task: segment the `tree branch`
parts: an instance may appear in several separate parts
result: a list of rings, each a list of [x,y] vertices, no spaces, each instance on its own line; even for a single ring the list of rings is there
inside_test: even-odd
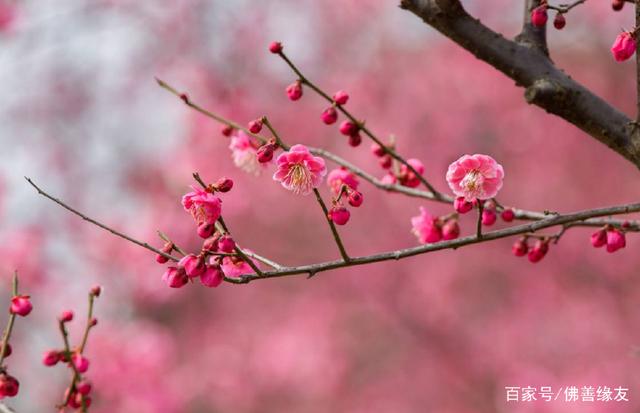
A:
[[[410,11],[481,60],[491,65],[515,81],[517,85],[525,88],[525,98],[528,102],[536,105],[568,121],[609,147],[640,168],[640,135],[634,133],[630,118],[610,105],[601,98],[571,78],[553,64],[546,54],[523,40],[522,36],[514,41],[508,39],[488,28],[467,13],[458,0],[401,0],[400,7]]]
[[[538,49],[547,56],[549,55],[546,39],[546,25],[543,27],[537,27],[532,24],[531,19],[531,11],[540,5],[542,1],[540,0],[525,0],[524,14],[523,21],[523,25],[521,33],[515,38],[517,42],[530,45],[530,46]]]

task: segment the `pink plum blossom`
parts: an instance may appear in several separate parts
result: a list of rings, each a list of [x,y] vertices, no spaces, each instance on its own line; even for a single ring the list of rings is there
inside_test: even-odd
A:
[[[503,167],[488,155],[476,154],[472,155],[465,155],[454,162],[450,164],[446,176],[447,181],[454,194],[460,197],[464,197],[467,201],[471,201],[475,199],[483,200],[495,197],[502,186],[504,174]]]
[[[205,224],[213,225],[218,219],[221,213],[221,200],[209,192],[196,188],[192,188],[195,190],[184,195],[182,199],[182,204],[185,210],[191,213],[198,226]]]
[[[204,272],[200,278],[201,283],[207,287],[211,287],[214,288],[220,285],[223,281],[224,275],[219,265],[211,265],[207,266]]]
[[[412,231],[417,237],[419,241],[424,244],[428,243],[439,242],[442,238],[442,231],[437,218],[431,215],[424,207],[420,207],[420,215],[416,216],[411,219]]]
[[[306,195],[319,186],[327,172],[326,166],[323,158],[314,156],[310,153],[306,146],[298,144],[291,147],[290,150],[279,155],[276,161],[277,169],[273,177],[274,180],[281,182],[282,186],[287,189],[292,191],[296,194]]]
[[[244,131],[238,131],[236,135],[231,137],[229,148],[232,152],[232,158],[235,166],[246,172],[257,176],[261,174],[263,170],[267,165],[267,163],[259,163],[257,157],[257,148],[253,146],[251,139]]]
[[[22,316],[27,316],[31,312],[33,307],[30,301],[30,297],[27,295],[20,295],[14,296],[11,300],[10,313],[15,314]]]
[[[180,259],[177,266],[184,268],[185,271],[188,277],[198,277],[204,272],[205,268],[205,264],[203,258],[193,254],[189,254]]]
[[[343,167],[340,168],[337,168],[330,171],[327,176],[327,183],[329,187],[330,187],[334,194],[339,194],[343,184],[354,190],[358,190],[359,182],[356,176],[350,171]]]
[[[616,251],[626,246],[626,241],[624,233],[616,229],[612,229],[607,232],[607,243],[606,248],[607,252],[611,253]]]
[[[237,277],[244,274],[250,274],[255,273],[249,264],[235,257],[223,257],[221,268],[224,274],[228,277]],[[257,265],[257,263],[253,262]]]

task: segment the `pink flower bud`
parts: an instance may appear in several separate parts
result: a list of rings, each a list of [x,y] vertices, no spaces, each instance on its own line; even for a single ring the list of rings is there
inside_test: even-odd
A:
[[[557,13],[554,19],[554,21],[553,23],[555,28],[559,30],[563,29],[564,28],[566,24],[566,20],[563,13]]]
[[[363,202],[363,195],[359,192],[354,190],[349,193],[348,200],[349,204],[354,207],[359,207]]]
[[[92,317],[90,321],[90,326],[92,327],[97,325],[98,323],[98,322],[97,318],[93,317]]]
[[[344,120],[340,125],[339,129],[340,133],[346,136],[350,136],[355,134],[358,132],[359,128],[357,125],[347,120]]]
[[[74,409],[78,409],[82,408],[82,399],[78,400],[76,391],[71,392],[69,388],[65,391],[65,398],[68,400],[67,405],[72,408]]]
[[[531,13],[531,22],[534,26],[539,27],[543,27],[546,23],[548,19],[547,10],[547,5],[542,5],[535,8]]]
[[[321,117],[322,120],[325,124],[330,125],[336,122],[338,117],[338,114],[335,108],[333,106],[326,109],[326,110],[322,112]]]
[[[223,281],[224,275],[219,265],[214,265],[207,266],[205,271],[200,278],[201,282],[204,286],[214,288],[220,285]]]
[[[234,183],[232,179],[224,177],[223,177],[219,179],[218,180],[214,186],[215,186],[216,190],[223,193],[229,192],[232,188]]]
[[[592,234],[591,237],[591,243],[593,247],[598,248],[599,248],[607,244],[607,233],[606,229],[600,229]]]
[[[548,241],[537,240],[533,247],[528,254],[528,258],[530,262],[535,263],[539,262],[548,252]]]
[[[385,149],[379,145],[375,143],[374,142],[371,146],[371,153],[377,157],[383,157],[386,153]]]
[[[17,395],[19,390],[19,382],[15,378],[11,376],[6,373],[2,373],[0,376],[0,398],[7,397],[13,397]]]
[[[92,387],[91,383],[87,381],[82,381],[76,384],[76,390],[79,394],[83,395],[87,395],[91,392]]]
[[[624,233],[616,229],[611,230],[607,231],[607,244],[606,248],[607,252],[612,253],[626,246],[626,241]]]
[[[382,183],[386,185],[393,185],[397,183],[397,179],[393,173],[389,172],[388,172],[380,179],[381,183]]]
[[[459,214],[464,214],[472,210],[473,206],[472,202],[466,201],[465,197],[457,197],[454,201],[453,205],[456,212],[461,213]]]
[[[442,227],[442,238],[445,240],[450,240],[458,238],[460,234],[460,230],[458,222],[456,219],[449,219]]]
[[[482,224],[486,226],[490,226],[494,224],[496,222],[497,216],[495,210],[491,209],[484,209],[482,213]]]
[[[362,139],[359,133],[357,132],[354,134],[349,136],[348,138],[348,142],[350,146],[355,147],[359,146],[361,144],[362,140]]]
[[[221,130],[221,134],[226,137],[230,137],[232,134],[234,130],[234,129],[232,126],[226,125],[224,126],[223,126]]]
[[[76,369],[79,373],[84,373],[88,370],[89,366],[89,360],[85,357],[83,356],[79,353],[74,353],[71,358],[71,360]]]
[[[527,254],[529,248],[525,238],[521,238],[514,243],[512,247],[512,253],[516,256],[520,257],[523,256]]]
[[[74,315],[72,311],[71,310],[67,310],[62,313],[60,317],[60,321],[64,322],[68,322],[72,321]]]
[[[269,162],[273,159],[274,153],[274,146],[271,144],[265,144],[258,149],[256,153],[257,159],[259,163],[265,163]]]
[[[613,0],[611,6],[614,11],[618,11],[622,10],[624,6],[625,0]]]
[[[211,236],[214,233],[215,229],[215,224],[213,223],[208,222],[204,222],[199,225],[198,224],[197,233],[201,238],[207,238]]]
[[[515,218],[515,214],[513,210],[509,209],[504,209],[501,214],[501,218],[506,222],[510,222],[514,220]]]
[[[618,35],[611,49],[613,55],[616,61],[620,62],[629,59],[633,55],[636,50],[636,41],[634,37],[630,32],[624,32]]]
[[[205,265],[204,260],[202,257],[190,254],[183,257],[178,263],[178,268],[183,268],[187,276],[192,278],[200,276],[205,270]]]
[[[379,159],[379,163],[382,168],[385,169],[389,169],[392,165],[392,159],[390,155],[385,155]]]
[[[102,291],[102,287],[98,285],[96,285],[91,288],[90,293],[92,295],[95,297],[99,297],[100,296]]]
[[[179,288],[185,285],[188,281],[188,277],[183,267],[169,267],[165,272],[162,277],[162,279],[169,287],[174,288]]]
[[[286,92],[288,97],[291,101],[295,101],[299,100],[302,96],[303,95],[303,91],[302,86],[300,81],[296,81],[288,86],[286,89]]]
[[[263,123],[261,119],[257,119],[252,121],[248,123],[248,128],[250,132],[255,134],[259,133],[262,129]]]
[[[229,253],[233,252],[236,246],[236,244],[234,240],[228,235],[224,235],[219,239],[218,244],[219,248],[222,252]]]
[[[8,342],[5,348],[4,356],[5,358],[10,356],[12,353],[12,348],[10,344]],[[0,345],[1,347],[1,343]]]
[[[79,406],[81,406],[76,408],[82,408],[84,405],[87,410],[90,406],[92,401],[91,397],[80,394],[82,393],[76,392],[74,397],[75,403],[75,405]]]
[[[282,52],[283,48],[282,44],[279,42],[275,42],[275,41],[269,44],[269,50],[271,53],[278,54]]]
[[[170,242],[166,242],[161,251],[167,254],[169,254],[172,252],[174,245]],[[157,254],[156,257],[156,261],[161,264],[167,263],[169,259],[163,255]]]
[[[206,239],[203,244],[202,250],[210,252],[217,252],[219,247],[218,244],[218,237],[212,237],[207,239]]]
[[[348,221],[350,217],[350,213],[347,208],[339,206],[333,206],[329,212],[329,217],[335,224],[340,225],[345,225]]]
[[[45,351],[42,361],[45,366],[53,366],[57,364],[60,360],[60,354],[58,351],[54,350],[50,350],[46,352]]]
[[[17,295],[19,296],[14,296],[11,300],[10,310],[9,308],[10,313],[22,316],[27,316],[32,310],[32,305],[30,301],[30,296],[24,295]]]
[[[333,99],[338,105],[342,105],[346,104],[349,98],[349,96],[347,92],[340,90],[333,95]]]

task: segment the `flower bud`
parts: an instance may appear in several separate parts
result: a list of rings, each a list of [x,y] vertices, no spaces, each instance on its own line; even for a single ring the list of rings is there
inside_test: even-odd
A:
[[[510,222],[514,220],[515,216],[515,214],[513,210],[511,209],[504,209],[501,214],[501,218],[506,222]]]
[[[286,92],[288,97],[291,101],[295,101],[299,100],[302,96],[303,95],[303,91],[302,86],[300,81],[296,81],[288,86],[286,89]]]
[[[564,28],[566,24],[566,20],[563,13],[557,13],[554,19],[554,21],[553,23],[555,28],[559,30],[563,29]]]
[[[450,240],[458,238],[460,234],[460,230],[458,222],[456,219],[450,219],[443,225],[441,230],[442,232],[442,238],[445,240]]]
[[[273,159],[274,153],[274,145],[270,144],[267,144],[263,145],[258,149],[256,153],[257,159],[259,163],[265,163],[269,162]]]
[[[226,125],[224,126],[223,126],[221,130],[221,134],[226,137],[230,137],[232,134],[234,130],[234,129],[232,126]]]
[[[179,288],[185,285],[188,281],[188,277],[183,267],[169,267],[165,272],[162,277],[162,279],[169,287],[174,288]]]
[[[625,0],[613,0],[611,4],[611,6],[614,11],[618,11],[622,10],[624,6]]]
[[[259,133],[262,129],[263,123],[261,119],[257,119],[252,121],[248,123],[248,128],[251,133],[255,134]]]
[[[205,265],[204,260],[201,256],[197,256],[193,254],[185,255],[178,263],[178,268],[183,267],[187,276],[192,278],[200,276],[205,270]]]
[[[217,191],[224,193],[229,192],[232,188],[234,183],[232,179],[224,177],[223,177],[219,179],[218,180],[215,185],[214,185]]]
[[[389,169],[392,165],[392,158],[390,155],[386,155],[379,158],[379,165],[384,169]]]
[[[9,308],[10,313],[22,316],[27,316],[32,310],[32,305],[30,301],[30,296],[24,295],[17,295],[19,296],[14,296],[11,300],[10,310]]]
[[[19,390],[19,382],[13,377],[6,373],[2,373],[0,376],[0,398],[5,397],[13,397],[17,395]]]
[[[68,311],[65,311],[61,314],[60,319],[61,322],[68,322],[72,321],[74,315],[72,311],[70,310],[66,310]]]
[[[220,285],[224,278],[224,274],[221,269],[219,265],[208,265],[205,270],[205,271],[200,278],[202,284],[207,287],[214,288]]]
[[[494,224],[495,223],[497,219],[497,215],[494,209],[484,209],[482,213],[482,224],[486,226],[490,226]]]
[[[349,192],[348,201],[351,206],[355,207],[359,207],[363,202],[363,195],[359,192],[354,190]]]
[[[355,147],[359,146],[361,144],[362,140],[362,139],[359,133],[357,132],[354,134],[349,136],[348,138],[348,142],[350,146]]]
[[[219,239],[218,244],[219,248],[222,252],[229,253],[233,252],[236,246],[236,244],[232,237],[228,235],[224,235]]]
[[[212,252],[217,252],[219,247],[218,244],[218,239],[219,239],[216,235],[216,237],[207,238],[204,242],[202,248],[203,251]]]
[[[321,119],[325,124],[330,125],[336,122],[338,117],[338,114],[336,110],[333,106],[331,106],[323,111],[321,115]]]
[[[607,233],[606,229],[600,229],[592,234],[591,237],[591,243],[593,247],[598,248],[599,248],[607,244]]]
[[[84,373],[88,370],[89,366],[89,360],[81,354],[79,353],[74,353],[71,358],[71,361],[79,373]]]
[[[523,237],[515,242],[512,247],[512,253],[516,256],[520,257],[526,255],[528,251],[529,248],[525,238]]]
[[[333,99],[338,105],[342,105],[346,104],[349,98],[349,96],[347,92],[340,90],[333,95]]]
[[[83,395],[87,395],[91,392],[92,387],[91,383],[87,381],[81,381],[76,384],[76,390],[79,394]]]
[[[546,3],[542,5],[537,7],[531,12],[531,22],[534,26],[539,27],[543,27],[546,23],[548,19]]]
[[[170,242],[166,242],[161,251],[167,254],[169,254],[172,252],[174,245]],[[156,257],[156,261],[161,264],[167,263],[169,259],[163,255],[157,254]]]
[[[211,236],[215,231],[215,224],[213,223],[203,222],[205,223],[199,224],[197,230],[197,234],[202,238],[207,238]]]
[[[333,206],[330,210],[328,216],[335,224],[340,225],[345,225],[348,221],[350,217],[350,213],[347,208],[339,206]]]
[[[359,131],[359,127],[355,124],[350,121],[346,120],[340,124],[340,125],[339,129],[340,133],[346,136],[350,136],[355,134]]]
[[[97,325],[98,323],[98,322],[97,318],[93,317],[92,317],[90,321],[90,326],[93,327]]]
[[[607,244],[606,248],[607,252],[612,253],[626,246],[626,241],[624,233],[616,229],[612,229],[607,232]]]
[[[544,240],[537,240],[533,247],[528,254],[528,258],[530,262],[535,263],[539,262],[548,252],[548,241]]]
[[[459,214],[464,214],[472,210],[473,208],[473,204],[465,199],[464,197],[457,197],[454,201],[453,205],[456,212],[461,213]]]
[[[282,44],[279,42],[275,42],[275,41],[269,44],[269,50],[271,53],[278,54],[282,52],[283,48]]]
[[[630,32],[624,32],[618,35],[611,49],[611,51],[616,61],[620,62],[629,59],[633,55],[636,50],[636,39]]]
[[[57,364],[60,360],[60,353],[56,350],[50,350],[46,352],[45,351],[42,361],[45,366],[53,366]]]
[[[5,348],[4,356],[5,358],[10,356],[12,353],[12,348],[10,344],[11,343],[7,343],[6,347]],[[0,347],[2,344],[3,343],[0,343]]]
[[[385,155],[386,153],[385,149],[376,143],[373,143],[371,146],[371,153],[377,157],[381,157]]]

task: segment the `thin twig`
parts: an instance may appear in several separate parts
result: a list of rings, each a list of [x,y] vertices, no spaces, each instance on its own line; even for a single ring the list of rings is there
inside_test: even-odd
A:
[[[350,258],[348,255],[333,221],[329,215],[329,211],[320,194],[316,187],[313,190],[317,200],[320,205],[330,228],[343,260],[346,262],[350,262]]]
[[[177,262],[179,259],[161,251],[147,243],[135,239],[129,236],[103,224],[71,207],[62,201],[50,195],[41,189],[29,178],[25,177],[26,181],[37,190],[38,194],[39,194],[61,206],[84,220],[89,222],[115,235],[149,250],[163,256],[168,259]]]
[[[13,328],[15,322],[16,314],[11,312],[9,316],[8,322],[3,335],[2,340],[2,344],[0,350],[0,370],[4,370],[5,368],[3,364],[5,356]],[[18,276],[17,271],[14,271],[14,275],[12,281],[12,292],[14,298],[18,295]]]

